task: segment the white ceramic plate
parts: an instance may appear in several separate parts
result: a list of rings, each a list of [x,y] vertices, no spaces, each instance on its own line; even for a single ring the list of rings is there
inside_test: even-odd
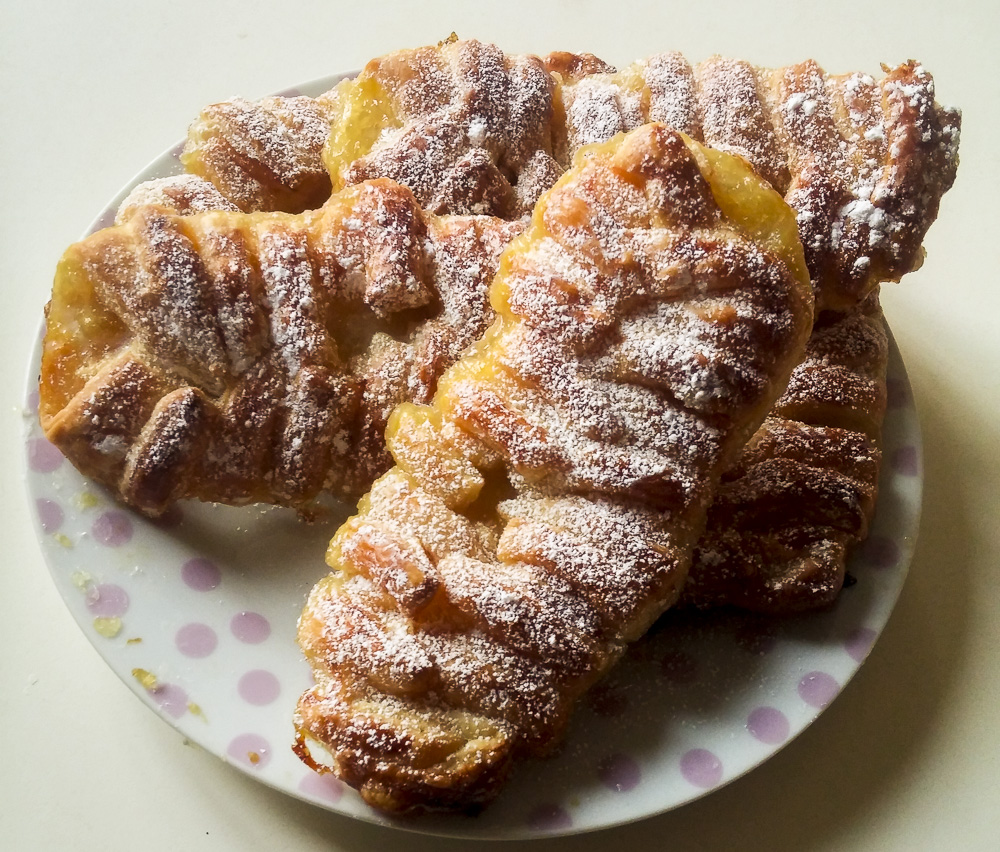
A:
[[[918,422],[900,354],[891,346],[884,461],[877,516],[867,543],[852,559],[848,570],[857,581],[830,611],[780,621],[735,614],[688,614],[669,617],[642,642],[578,710],[567,741],[557,757],[520,766],[497,801],[478,817],[435,817],[404,821],[388,819],[366,806],[355,793],[332,778],[314,775],[292,754],[292,712],[299,693],[311,684],[310,672],[295,643],[295,623],[309,589],[326,571],[323,558],[327,541],[351,507],[333,505],[323,520],[306,525],[292,511],[185,503],[156,523],[120,507],[105,491],[80,475],[42,435],[36,419],[39,344],[32,355],[25,406],[28,496],[34,505],[38,537],[55,584],[75,619],[107,663],[143,702],[186,737],[254,778],[291,795],[355,818],[434,834],[482,838],[520,838],[581,832],[636,820],[677,807],[731,781],[766,760],[810,724],[857,671],[887,621],[903,583],[917,531],[921,492],[921,448]],[[137,182],[180,172],[178,145],[152,163],[112,201],[90,230],[110,224],[120,200]],[[296,93],[319,95],[339,77],[304,84]]]

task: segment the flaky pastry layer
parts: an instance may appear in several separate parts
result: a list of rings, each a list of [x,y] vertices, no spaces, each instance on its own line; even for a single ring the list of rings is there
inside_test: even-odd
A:
[[[82,472],[110,486],[128,503],[148,514],[161,513],[172,501],[188,497],[231,503],[263,502],[303,508],[325,489],[356,499],[390,464],[383,437],[387,415],[398,402],[430,400],[440,375],[493,319],[486,293],[502,247],[524,226],[484,217],[437,217],[424,213],[407,189],[387,181],[372,181],[339,193],[318,211],[298,215],[275,213],[246,214],[224,210],[180,216],[162,204],[212,204],[189,186],[170,183],[124,205],[119,226],[99,231],[67,250],[58,268],[49,305],[41,368],[40,417],[45,434]]]
[[[678,596],[719,477],[780,395],[809,335],[813,305],[792,211],[738,159],[706,150],[662,125],[651,125],[580,153],[575,167],[538,203],[528,230],[505,250],[490,296],[498,317],[482,340],[447,371],[430,406],[402,405],[391,416],[386,438],[397,466],[379,479],[332,541],[327,558],[333,572],[313,589],[300,620],[299,639],[316,679],[298,703],[299,752],[311,766],[333,770],[374,806],[392,811],[479,807],[495,794],[515,756],[544,753],[558,743],[575,701]]]
[[[579,148],[652,121],[663,122],[708,145],[743,157],[795,208],[819,307],[846,311],[862,301],[881,281],[896,280],[921,264],[923,237],[936,216],[941,197],[952,184],[958,160],[959,113],[936,104],[933,78],[915,61],[886,69],[881,80],[864,73],[828,75],[813,60],[775,70],[717,56],[693,66],[678,53],[656,54],[618,71],[590,54],[553,53],[546,57],[505,54],[496,46],[475,41],[450,40],[439,45],[395,52],[371,61],[356,80],[344,82],[315,103],[331,124],[324,151],[319,132],[295,138],[314,171],[321,170],[321,150],[335,187],[377,177],[389,177],[410,187],[422,205],[436,213],[483,213],[509,218],[526,214],[566,168]],[[247,172],[280,174],[289,155],[271,141],[275,98],[255,106],[241,100],[219,111],[256,112],[231,142],[205,134],[202,121],[188,144],[193,151],[212,143],[220,150],[253,148],[259,158]],[[267,130],[256,146],[243,139],[258,126]],[[243,168],[245,153],[232,159],[233,171]]]
[[[855,310],[844,314],[822,314],[816,322],[802,362],[793,370],[789,385],[735,464],[726,472],[709,513],[706,530],[698,544],[682,600],[701,607],[728,605],[770,614],[783,614],[829,606],[843,587],[847,560],[853,548],[866,538],[875,509],[881,463],[881,432],[886,403],[887,334],[876,293]]]

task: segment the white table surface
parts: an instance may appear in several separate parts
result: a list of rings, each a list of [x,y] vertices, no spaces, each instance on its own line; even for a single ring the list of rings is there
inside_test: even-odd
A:
[[[5,551],[0,615],[0,848],[14,850],[261,850],[470,849],[478,844],[412,835],[344,819],[267,789],[191,745],[144,707],[108,669],[64,608],[40,556],[23,487],[23,402],[27,361],[58,256],[130,177],[180,136],[202,105],[236,94],[253,98],[340,70],[357,68],[376,54],[440,40],[451,32],[496,42],[509,52],[591,51],[619,65],[662,49],[679,49],[695,60],[717,52],[775,66],[814,56],[829,72],[878,71],[879,64],[919,58],[937,79],[939,100],[964,108],[961,169],[927,240],[928,259],[920,271],[884,291],[884,306],[912,380],[924,432],[926,492],[919,542],[909,579],[888,627],[859,675],[806,733],[751,774],[687,807],[636,824],[585,836],[536,842],[543,849],[797,850],[991,850],[1000,848],[1000,604],[996,583],[1000,536],[1000,215],[1000,116],[998,99],[1000,8],[995,2],[738,2],[519,2],[224,2],[185,0],[160,3],[3,2],[0,24],[0,286],[2,290],[2,464],[8,472],[0,513]]]

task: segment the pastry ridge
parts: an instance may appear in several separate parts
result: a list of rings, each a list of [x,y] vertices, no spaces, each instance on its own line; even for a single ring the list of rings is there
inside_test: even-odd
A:
[[[882,456],[881,433],[886,404],[887,334],[876,292],[853,312],[822,315],[814,327],[804,358],[792,373],[788,387],[724,478],[708,515],[707,527],[697,546],[682,601],[701,607],[730,606],[777,615],[829,606],[837,597],[845,581],[847,559],[853,549],[866,538],[874,514]]]
[[[528,230],[507,247],[490,294],[499,316],[485,336],[443,376],[430,406],[402,405],[392,416],[387,437],[397,465],[376,482],[331,543],[327,560],[334,571],[313,589],[300,620],[299,639],[317,683],[301,697],[296,716],[299,754],[314,768],[332,770],[376,807],[399,812],[431,808],[476,809],[494,796],[515,756],[545,753],[557,744],[575,701],[679,595],[716,481],[783,389],[808,337],[813,301],[790,209],[737,159],[719,154],[711,163],[701,147],[662,125],[650,125],[581,153],[574,168],[539,201]],[[756,237],[724,208],[758,210]],[[741,186],[742,198],[721,206],[715,198]]]
[[[667,123],[706,145],[744,157],[796,210],[819,308],[847,310],[861,301],[882,281],[897,280],[922,262],[922,241],[954,179],[958,161],[960,113],[936,103],[933,77],[915,60],[885,68],[881,80],[864,73],[829,75],[812,60],[776,70],[741,61],[717,56],[693,65],[677,52],[655,54],[618,71],[592,55],[557,52],[545,57],[503,54],[495,45],[454,39],[435,46],[400,51],[372,60],[355,81],[345,81],[315,102],[331,126],[324,157],[335,186],[386,176],[411,187],[422,205],[436,213],[487,214],[509,218],[524,215],[567,167],[578,148],[653,121]],[[323,146],[318,133],[302,140],[301,158],[320,170]],[[268,170],[278,172],[283,157],[275,155]],[[260,163],[267,163],[268,144],[260,143]],[[252,105],[240,100],[230,111],[250,110]],[[188,148],[209,144],[192,136]],[[230,167],[239,172],[241,161],[234,157]],[[266,114],[270,100],[255,108]]]
[[[45,433],[81,471],[112,487],[131,505],[154,516],[183,496],[230,503],[263,502],[306,508],[321,490],[357,497],[390,465],[382,435],[388,414],[399,401],[429,399],[442,372],[491,320],[486,291],[502,247],[523,225],[476,217],[433,217],[419,209],[408,189],[384,180],[358,185],[332,198],[322,209],[305,214],[243,213],[221,210],[181,216],[158,204],[127,205],[122,224],[93,234],[67,250],[57,271],[42,358],[39,416]]]

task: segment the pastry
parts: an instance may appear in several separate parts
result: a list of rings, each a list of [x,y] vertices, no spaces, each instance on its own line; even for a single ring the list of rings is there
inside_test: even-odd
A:
[[[828,75],[812,60],[780,69],[763,69],[742,61],[715,57],[693,67],[678,53],[651,56],[615,74],[582,74],[564,77],[560,90],[566,118],[554,145],[557,156],[649,120],[663,121],[715,148],[741,155],[795,208],[819,309],[847,310],[860,302],[879,282],[896,280],[922,263],[922,239],[937,214],[940,198],[953,182],[958,159],[959,113],[936,104],[933,79],[921,65],[912,61],[890,69],[880,81],[865,74]]]
[[[339,193],[318,211],[301,214],[248,214],[223,210],[181,216],[164,205],[190,202],[186,194],[124,204],[119,225],[98,232],[69,248],[58,266],[47,317],[40,378],[40,419],[46,435],[81,471],[114,489],[125,502],[152,516],[184,497],[229,503],[263,502],[304,508],[324,489],[355,500],[390,463],[382,439],[387,415],[399,401],[429,401],[440,375],[492,320],[486,293],[501,249],[524,226],[483,217],[434,217],[421,210],[408,190],[388,181],[372,181]]]
[[[664,122],[711,146],[743,156],[796,209],[819,307],[846,311],[863,299],[880,281],[897,280],[922,262],[922,241],[956,172],[960,114],[936,104],[933,78],[915,61],[887,69],[879,81],[866,74],[827,75],[813,60],[777,70],[717,56],[693,67],[678,53],[655,54],[619,72],[590,54],[507,55],[491,44],[451,39],[436,46],[400,51],[372,60],[354,81],[345,81],[321,98],[266,99],[254,104],[238,99],[209,107],[192,129],[184,158],[190,170],[209,178],[242,209],[300,209],[322,202],[327,170],[336,188],[374,177],[389,177],[411,187],[421,204],[434,213],[481,213],[510,218],[528,214],[541,193],[555,182],[578,148],[653,121]],[[299,172],[310,174],[315,194],[299,190]]]
[[[723,479],[708,514],[707,528],[697,546],[684,592],[684,602],[703,607],[727,605],[770,614],[784,614],[831,605],[844,585],[846,563],[850,550],[866,538],[874,512],[881,458],[881,431],[886,402],[887,335],[876,293],[856,309],[846,314],[821,314],[815,325],[802,362],[793,370],[787,389]]]
[[[214,184],[193,174],[182,174],[145,181],[135,186],[121,202],[115,216],[115,225],[122,225],[141,207],[159,207],[165,211],[183,215],[213,211],[227,211],[236,212],[240,209],[225,197]]]
[[[207,106],[189,129],[181,160],[188,172],[208,180],[227,199],[245,212],[278,211],[297,213],[321,206],[331,194],[331,182],[320,156],[336,106],[336,88],[318,98],[274,96],[255,101],[235,98]]]
[[[397,466],[378,480],[331,542],[327,557],[333,572],[315,587],[300,618],[299,639],[316,679],[297,705],[298,753],[314,768],[333,771],[376,807],[397,813],[426,808],[476,809],[495,795],[514,757],[548,752],[557,744],[575,701],[679,595],[716,484],[784,388],[809,335],[814,307],[792,210],[741,161],[704,148],[655,123],[579,153],[575,167],[538,203],[527,231],[508,246],[490,292],[498,317],[485,336],[446,372],[430,405],[402,404],[391,416],[386,438]]]
[[[370,61],[354,81],[346,81],[339,90],[341,110],[334,120],[323,157],[335,187],[378,176],[390,177],[411,188],[421,205],[436,213],[486,213],[510,219],[530,212],[542,191],[550,187],[564,170],[550,155],[557,82],[538,56],[504,54],[497,46],[476,41],[450,40],[436,46],[396,52]]]
[[[921,243],[956,172],[960,115],[935,103],[933,78],[915,61],[887,70],[881,81],[864,74],[828,75],[813,61],[776,70],[718,56],[692,67],[679,53],[656,54],[617,73],[594,56],[557,53],[545,58],[505,55],[497,47],[474,41],[448,41],[441,45],[394,53],[370,62],[357,78],[338,87],[339,109],[324,154],[335,186],[375,177],[390,177],[411,187],[421,204],[438,213],[487,213],[504,217],[523,215],[565,168],[578,148],[653,121],[665,122],[707,145],[743,156],[796,210],[819,308],[846,310],[860,302],[880,281],[897,280],[922,262]]]

